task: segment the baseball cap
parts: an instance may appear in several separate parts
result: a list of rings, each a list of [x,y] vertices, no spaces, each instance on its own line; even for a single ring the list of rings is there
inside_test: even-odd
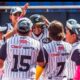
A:
[[[0,26],[0,32],[3,32],[7,30],[7,27]]]
[[[77,20],[75,19],[69,19],[68,18],[67,23],[73,24],[73,25],[77,23]]]
[[[27,32],[32,28],[33,24],[29,18],[25,17],[21,18],[18,20],[18,31],[22,33],[26,33]]]
[[[14,14],[18,12],[22,12],[22,9],[19,7],[14,7],[10,10],[10,14]]]
[[[78,35],[80,35],[80,24],[76,21],[78,20],[73,19],[69,19],[68,21],[67,19],[66,26],[68,28]]]
[[[41,15],[38,14],[34,14],[30,16],[30,19],[32,22],[34,24],[38,22],[44,22],[42,18],[41,19]]]

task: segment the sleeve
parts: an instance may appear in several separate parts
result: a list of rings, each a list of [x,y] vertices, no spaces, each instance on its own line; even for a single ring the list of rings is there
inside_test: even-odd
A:
[[[6,34],[8,29],[8,27],[7,23],[3,25],[2,26],[2,27],[6,27],[6,30],[3,31],[3,34]]]
[[[71,60],[75,62],[76,63],[80,63],[80,50],[78,49],[77,49],[73,51],[71,58]]]
[[[46,64],[48,61],[48,54],[44,48],[42,49],[44,50],[40,49],[39,54],[37,58],[37,62],[44,62],[46,59]]]
[[[6,42],[1,46],[0,53],[0,59],[5,60],[7,56],[6,48],[7,44]]]

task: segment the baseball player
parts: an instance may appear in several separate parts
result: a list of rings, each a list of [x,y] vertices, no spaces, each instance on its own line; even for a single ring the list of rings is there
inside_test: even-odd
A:
[[[78,40],[77,45],[76,47],[72,49],[72,54],[71,52],[72,56],[71,54],[71,60],[75,62],[76,66],[75,74],[74,75],[73,80],[80,80],[80,40],[79,42]],[[79,33],[80,36],[80,31],[78,31]]]
[[[43,48],[47,51],[48,57],[48,64],[45,66],[44,71],[42,67],[41,68],[39,64],[36,68],[36,73],[37,71],[36,76],[37,79],[35,80],[38,80],[41,72],[43,71],[42,75],[43,79],[41,80],[62,80],[64,77],[64,73],[63,72],[65,68],[65,63],[67,58],[69,57],[70,53],[70,52],[72,48],[71,44],[67,43],[68,42],[63,41],[64,37],[64,29],[63,25],[60,21],[54,20],[54,22],[53,20],[49,26],[49,30],[48,28],[49,32],[49,36],[52,40],[52,41],[48,43],[43,45]],[[40,70],[42,71],[38,71],[38,68],[42,69]],[[45,51],[44,52],[45,54]]]
[[[15,25],[17,21],[17,18],[21,15],[22,11],[23,10],[19,7],[14,7],[12,8],[11,8],[9,16],[11,22],[10,23],[6,23],[5,26],[7,26],[7,31],[12,30]],[[6,33],[6,32],[5,31],[5,33]]]
[[[4,27],[0,26],[0,48],[3,42],[4,42],[3,37],[3,33],[6,31],[7,27],[6,26]]]
[[[44,43],[45,44],[49,42],[51,40],[47,37],[49,37],[48,30],[49,22],[46,17],[42,16],[44,15],[36,14],[34,14],[30,16],[30,18],[33,23],[32,32],[32,36],[30,36],[34,39],[38,40],[40,43],[42,47]],[[35,67],[34,68],[35,70]]]
[[[0,49],[3,44],[4,44],[5,40],[3,40],[3,32],[8,28],[6,27],[1,27],[0,25]],[[3,71],[3,69],[0,69],[0,80],[2,79]]]
[[[41,48],[40,50],[40,45],[39,41],[35,40],[34,39],[30,37],[32,31],[31,28],[32,30],[32,25],[33,25],[30,19],[29,19],[25,17],[24,17],[20,19],[19,20],[17,23],[17,34],[10,38],[6,40],[5,44],[2,45],[0,52],[0,68],[2,68],[4,64],[4,73],[2,77],[2,80],[35,80],[35,77],[33,71],[33,67],[37,62],[37,61],[41,63],[42,64],[44,63],[44,59],[41,57],[43,57],[42,53],[43,55]]]
[[[77,45],[77,41],[79,40],[77,33],[78,35],[78,29],[79,31],[78,27],[80,26],[77,21],[78,20],[72,19],[70,19],[66,21],[66,42],[67,42],[71,43],[73,48]],[[69,57],[66,62],[66,69],[65,73],[67,78],[66,80],[73,80],[74,74],[75,74],[76,66],[74,62],[72,61],[70,57]]]
[[[17,31],[16,32],[16,27],[15,27],[17,20],[26,15],[26,11],[29,5],[27,2],[22,8],[18,7],[15,7],[11,8],[9,18],[11,22],[9,23],[5,23],[7,24],[3,25],[7,27],[7,30],[4,32],[5,36],[4,34],[5,39],[7,39],[14,35]]]
[[[9,32],[9,31],[14,29],[14,25],[16,24],[17,19],[20,15],[22,11],[23,10],[19,7],[14,8],[16,7],[12,8],[12,10],[11,8],[9,17],[11,21],[10,23],[5,23],[7,24],[2,25],[2,28],[6,28],[5,32],[4,30],[3,33],[3,40],[7,39],[5,38],[7,37],[4,37],[7,32]],[[2,40],[0,44],[3,44],[3,42]],[[9,36],[10,36],[10,35],[9,34]],[[1,74],[2,74],[2,73],[1,72]]]
[[[49,35],[48,31],[49,21],[46,19],[48,18],[46,18],[42,15],[38,14],[34,14],[30,16],[30,18],[33,23],[32,34],[32,38],[36,39],[36,40],[40,41],[41,44],[43,44],[47,42],[48,40]],[[47,25],[46,23],[47,20]]]

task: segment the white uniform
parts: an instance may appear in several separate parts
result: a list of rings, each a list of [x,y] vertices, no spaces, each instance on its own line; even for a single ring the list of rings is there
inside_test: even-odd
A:
[[[33,74],[32,68],[34,65],[35,64],[36,64],[38,54],[40,50],[40,43],[37,41],[31,38],[32,37],[25,36],[13,35],[15,36],[7,40],[7,57],[4,64],[4,73],[2,79],[3,80],[34,80],[34,76],[33,78],[34,72]]]
[[[80,41],[78,41],[76,46],[73,48],[72,47],[71,56],[71,60],[75,62],[76,66],[75,75],[74,73],[73,80],[80,80]]]
[[[66,79],[65,80],[69,79],[73,79],[75,73],[76,67],[75,61],[74,63],[71,59],[71,54],[70,57],[67,59],[66,64],[66,69],[64,73],[66,75]],[[74,48],[80,43],[78,42],[77,42],[73,44],[72,47],[73,48]]]
[[[71,49],[72,49],[72,47],[69,43],[62,41],[53,41],[49,43],[44,45],[43,47],[44,47],[47,52],[49,56],[48,60],[48,64],[44,70],[42,75],[43,79],[44,80],[62,80],[64,77],[63,71],[65,68],[65,62],[68,57],[69,57]]]
[[[5,35],[6,33],[7,32],[13,29],[13,27],[11,23],[5,23],[7,24],[3,25],[7,27],[7,30],[5,30],[6,32],[5,33],[3,32]],[[2,39],[0,42],[0,48],[1,46],[4,42]],[[1,75],[2,75],[2,71],[0,69]],[[3,76],[1,76],[1,77],[2,77]]]
[[[45,27],[43,33],[42,33],[37,37],[33,32],[32,34],[32,38],[39,41],[42,47],[44,43],[45,44],[47,41],[48,36],[49,37],[48,29]],[[40,77],[40,80],[42,80],[42,77]],[[35,66],[34,69],[36,69]]]

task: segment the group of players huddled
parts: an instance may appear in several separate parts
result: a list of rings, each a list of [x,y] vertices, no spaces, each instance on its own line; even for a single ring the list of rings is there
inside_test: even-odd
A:
[[[17,7],[15,7],[10,10],[10,14],[9,17],[11,21],[10,23],[7,23],[1,27],[0,28],[0,74],[1,80],[80,80],[80,43],[80,24],[74,19],[68,19],[66,22],[66,26],[63,25],[63,23],[57,20],[54,20],[50,22],[46,17],[40,14],[34,14],[29,17],[25,16],[26,12],[27,7],[28,9],[28,4],[26,4],[23,8]]]

